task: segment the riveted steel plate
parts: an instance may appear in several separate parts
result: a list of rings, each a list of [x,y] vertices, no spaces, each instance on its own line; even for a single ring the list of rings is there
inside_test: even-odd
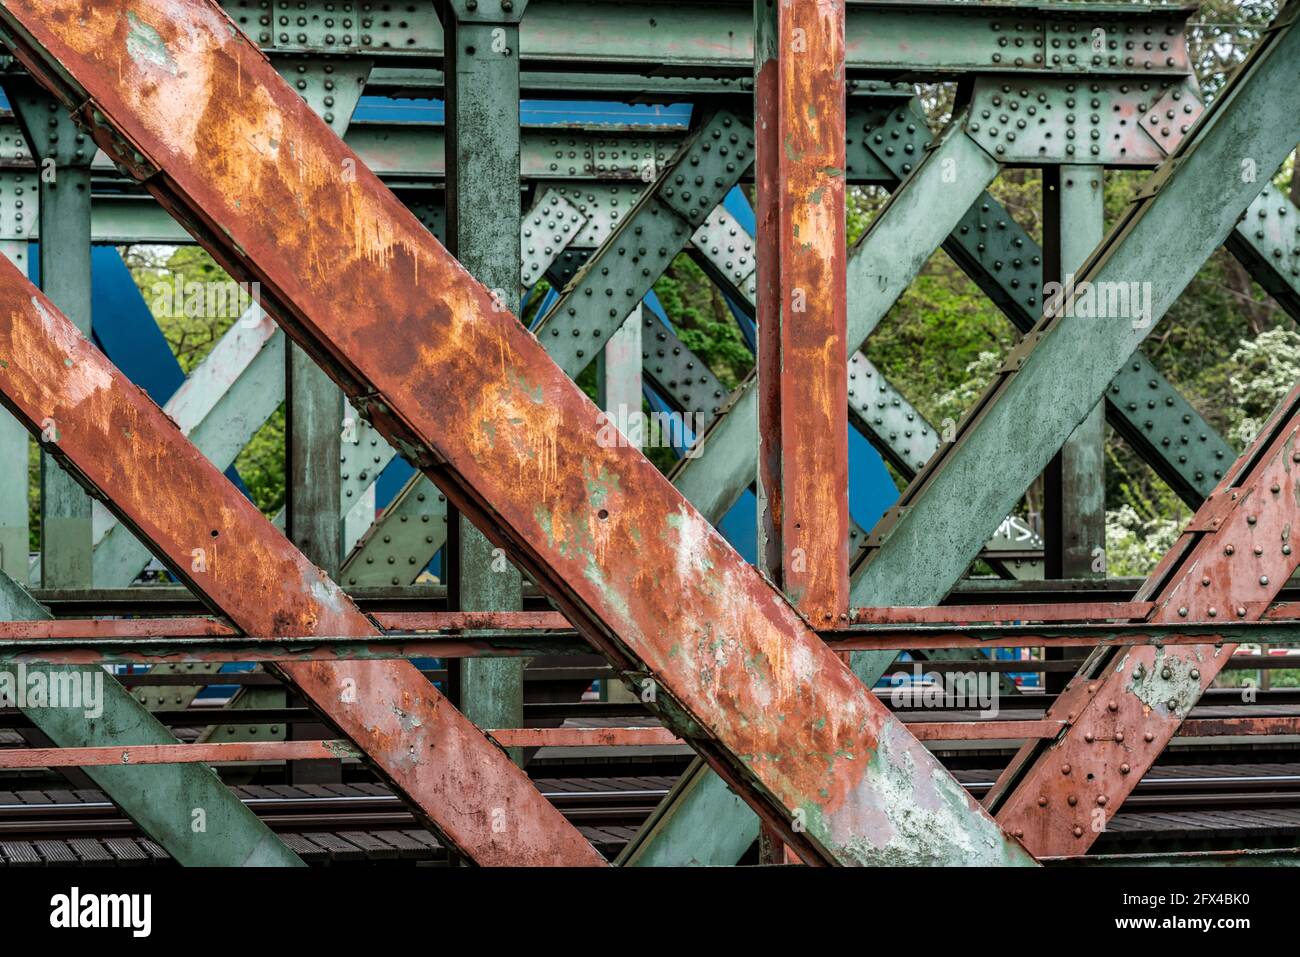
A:
[[[520,285],[527,289],[540,280],[566,247],[573,242],[586,225],[586,216],[559,192],[549,189],[540,195],[521,224],[521,245],[522,257],[520,279]]]
[[[1151,108],[1174,90],[1191,90],[1184,79],[1130,81],[1098,78],[1064,82],[982,78],[976,80],[966,128],[974,139],[999,161],[1008,164],[1034,164],[1044,162],[1062,162],[1116,166],[1157,166],[1164,160],[1164,150],[1141,129]]]

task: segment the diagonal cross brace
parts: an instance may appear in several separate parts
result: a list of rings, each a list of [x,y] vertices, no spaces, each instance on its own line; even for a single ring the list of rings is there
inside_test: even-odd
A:
[[[1167,745],[1193,707],[1233,654],[1235,643],[1145,645],[1127,649],[1097,648],[1045,716],[1064,723],[1055,740],[1026,743],[985,800],[1000,802],[998,819],[1039,855],[1084,854]],[[1217,490],[1208,497],[1179,539],[1134,598],[1156,603],[1148,621],[1172,626],[1181,621],[1259,620],[1300,564],[1290,534],[1300,523],[1300,390],[1297,384]]]
[[[1080,272],[1078,283],[1134,283],[1147,298],[1143,315],[1097,319],[1063,307],[1060,315],[1045,317],[1014,351],[1001,376],[963,421],[954,444],[944,447],[907,491],[899,507],[884,519],[878,546],[862,567],[853,591],[856,604],[933,604],[953,585],[994,526],[990,516],[1005,514],[1085,415],[1208,256],[1222,243],[1263,184],[1243,181],[1241,161],[1248,158],[1262,169],[1277,168],[1300,136],[1295,119],[1280,107],[1279,92],[1296,82],[1299,41],[1289,23],[1269,33],[1221,97],[1141,193],[1132,208]],[[1002,481],[983,482],[981,468],[992,461],[1002,464]],[[1026,407],[1038,410],[1031,421],[1017,414]]]
[[[329,578],[308,562],[189,442],[144,392],[133,385],[7,261],[0,268],[0,401],[32,431],[46,438],[46,450],[95,495],[213,609],[229,616],[245,633],[260,638],[286,635],[369,636],[379,631]],[[278,670],[328,719],[359,746],[379,771],[452,846],[482,864],[599,864],[600,856],[508,760],[409,663],[311,661],[284,664]]]
[[[272,314],[322,363],[377,426],[528,572],[625,677],[641,683],[671,726],[691,741],[803,858],[828,863],[895,861],[1028,862],[1028,857],[986,817],[925,749],[879,703],[785,602],[669,484],[637,450],[598,443],[598,411],[511,315],[504,313],[340,141],[314,117],[228,19],[201,0],[174,0],[163,12],[144,0],[105,3],[88,16],[76,0],[8,0],[0,10],[4,36],[32,72],[94,123],[99,144],[125,161],[231,272],[260,279]],[[305,599],[279,585],[289,610]],[[222,142],[220,152],[193,149],[197,142]],[[281,570],[275,580],[308,583]]]

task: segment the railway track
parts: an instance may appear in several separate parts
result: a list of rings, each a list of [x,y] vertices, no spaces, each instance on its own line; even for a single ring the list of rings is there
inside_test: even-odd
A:
[[[1205,849],[1300,845],[1300,761],[1249,765],[1187,764],[1157,766],[1139,785],[1096,846],[1102,852],[1147,851],[1200,840]],[[328,785],[235,785],[235,794],[310,864],[446,863],[446,850],[382,784],[360,782]],[[97,791],[50,788],[0,792],[0,866],[84,865],[91,866],[126,866],[170,863],[169,858]],[[673,775],[537,778],[540,789],[602,852],[612,859],[673,785]],[[953,773],[975,798],[983,797],[996,778],[997,768],[956,768]]]

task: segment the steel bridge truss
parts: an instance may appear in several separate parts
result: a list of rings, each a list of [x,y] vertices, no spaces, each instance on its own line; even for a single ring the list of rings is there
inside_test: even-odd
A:
[[[1295,640],[1295,614],[1278,596],[1300,563],[1289,540],[1300,498],[1300,385],[1239,455],[1143,357],[1142,343],[1210,254],[1224,244],[1284,308],[1300,319],[1300,213],[1268,183],[1300,138],[1288,98],[1300,69],[1297,3],[1289,3],[1208,109],[1190,75],[1181,10],[888,4],[760,0],[684,10],[646,3],[446,1],[381,30],[363,9],[345,24],[324,4],[299,4],[283,18],[250,3],[0,0],[0,38],[17,60],[3,78],[14,112],[0,172],[0,403],[42,444],[42,588],[128,587],[154,556],[211,611],[195,618],[56,619],[27,592],[26,528],[5,511],[0,661],[84,676],[105,663],[213,669],[229,661],[259,661],[343,736],[337,740],[179,744],[154,714],[112,681],[103,722],[29,710],[50,746],[0,753],[0,767],[78,767],[182,863],[297,864],[297,856],[225,788],[208,762],[361,758],[460,856],[483,865],[600,865],[605,859],[528,781],[518,749],[543,745],[687,743],[701,756],[619,860],[620,864],[735,863],[755,839],[810,864],[1003,864],[1083,855],[1174,736],[1286,731],[1280,718],[1217,726],[1187,715],[1242,640]],[[85,285],[58,256],[96,241],[198,241],[234,278],[260,283],[261,307],[239,321],[161,409],[93,344]],[[1130,601],[1084,606],[938,607],[979,557],[1007,574],[1016,551],[999,532],[1032,481],[1044,473],[1063,508],[1050,520],[1044,560],[1049,577],[1082,577],[1096,537],[1099,436],[1108,421],[1197,512],[1177,543]],[[938,658],[1026,646],[1092,649],[1041,721],[1015,723],[1021,750],[982,802],[972,799],[922,742],[1009,736],[1000,723],[907,726],[869,691],[902,649]],[[1010,319],[1021,337],[986,392],[958,423],[930,424],[863,354],[868,339],[938,248],[945,250]],[[651,709],[662,728],[521,729],[522,660],[593,648]],[[680,253],[689,252],[757,331],[758,368],[733,394],[641,303]],[[705,427],[667,478],[630,444],[604,441],[604,415],[574,383],[597,360],[608,399],[625,377]],[[699,97],[688,129],[549,130],[520,125],[519,96],[598,90],[611,97]],[[223,474],[250,438],[287,399],[289,502],[273,524]],[[848,514],[848,428],[859,430],[911,484],[874,529],[857,529]],[[363,614],[344,587],[411,583],[441,549],[454,566],[447,612]],[[1041,247],[986,190],[1004,167],[1043,167],[1053,196]],[[445,127],[350,122],[365,85],[380,91],[438,90],[446,101]],[[745,562],[714,527],[752,485],[760,501],[758,567]],[[1105,168],[1153,169],[1130,209],[1105,233],[1098,185]],[[848,185],[878,184],[893,194],[864,236],[847,249],[843,208]],[[936,137],[906,78],[961,79],[956,115]],[[1114,284],[1150,289],[1145,312],[1100,318],[1082,305],[1086,289]],[[425,655],[459,661],[466,693],[456,706],[409,661]],[[373,483],[399,455],[419,471],[374,525]],[[519,322],[520,295],[546,276],[560,292],[530,331]],[[739,182],[755,184],[757,228],[752,237],[721,204]],[[40,237],[42,289],[25,277],[26,242]],[[533,205],[519,218],[501,204],[524,181]],[[560,25],[576,15],[592,24],[596,47]],[[525,578],[554,610],[523,611]],[[632,41],[641,7],[656,9],[655,30]],[[712,30],[733,39],[734,50],[686,40]],[[1046,283],[1076,277],[1067,295],[1045,302]]]

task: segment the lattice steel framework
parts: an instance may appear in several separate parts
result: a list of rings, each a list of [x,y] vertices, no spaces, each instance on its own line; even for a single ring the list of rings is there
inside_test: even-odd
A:
[[[618,864],[736,863],[761,834],[764,859],[842,865],[1034,863],[1085,854],[1174,736],[1296,733],[1295,720],[1243,717],[1221,725],[1188,715],[1242,640],[1295,641],[1295,617],[1280,593],[1300,563],[1290,540],[1300,496],[1300,385],[1240,456],[1149,362],[1141,345],[1208,257],[1224,245],[1286,311],[1300,319],[1300,212],[1268,183],[1300,140],[1298,3],[1288,3],[1211,105],[1202,104],[1183,35],[1188,8],[1136,5],[774,0],[694,6],[566,0],[441,0],[389,16],[378,4],[0,0],[0,39],[12,54],[2,81],[14,113],[0,133],[0,400],[13,418],[0,431],[6,466],[26,472],[26,428],[43,449],[40,596],[80,594],[89,616],[58,620],[28,592],[26,502],[0,501],[0,659],[73,677],[125,662],[210,674],[224,661],[260,662],[343,738],[179,743],[143,702],[111,680],[103,721],[27,709],[44,740],[0,755],[0,767],[81,768],[145,832],[185,864],[300,864],[295,853],[227,791],[209,762],[363,760],[463,859],[486,865],[601,865],[607,861],[528,780],[524,748],[687,742],[700,757],[618,859]],[[259,300],[160,409],[91,340],[90,242],[199,242],[235,279],[259,283]],[[929,423],[864,355],[868,338],[940,248],[1006,313],[1020,340],[961,422]],[[978,559],[1005,575],[1084,579],[1104,534],[1101,447],[1108,422],[1196,512],[1180,540],[1130,600],[1081,604],[942,605]],[[1089,647],[1090,656],[1036,721],[906,724],[870,690],[902,651],[957,659],[997,647]],[[522,728],[524,659],[596,649],[661,723],[656,728]],[[643,302],[683,251],[695,258],[757,341],[757,371],[733,393]],[[524,96],[694,102],[687,128],[530,126],[519,105]],[[693,424],[667,477],[630,441],[609,441],[609,417],[575,383],[595,363],[605,406],[646,393]],[[222,473],[282,403],[288,402],[286,510],[271,522]],[[195,594],[208,617],[106,619],[95,601],[133,584],[153,557]],[[848,513],[850,428],[861,433],[910,485],[873,529],[856,528]],[[970,796],[923,742],[1004,738],[1024,743],[982,802]],[[440,552],[450,578],[442,611],[364,614],[348,591],[371,585],[409,587]],[[1040,246],[987,191],[1004,168],[1040,167],[1050,193]],[[441,95],[446,122],[416,125],[352,119],[363,92]],[[715,527],[753,485],[758,499],[758,563],[748,564]],[[1105,230],[1101,182],[1106,169],[1154,169],[1119,222]],[[1011,542],[1009,516],[1040,474],[1051,499],[1044,539]],[[845,242],[845,190],[864,184],[890,190],[889,201],[852,249]],[[958,81],[957,108],[936,136],[912,79]],[[376,520],[374,484],[398,457],[417,472]],[[519,321],[521,297],[545,276],[558,289],[530,330]],[[754,184],[756,224],[752,237],[725,204],[738,184]],[[1093,290],[1141,290],[1147,305],[1098,309]],[[420,656],[455,662],[441,691],[410,660]],[[40,289],[24,275],[28,241],[40,238]],[[524,611],[528,581],[550,607]],[[205,833],[189,827],[197,806],[212,818]]]

